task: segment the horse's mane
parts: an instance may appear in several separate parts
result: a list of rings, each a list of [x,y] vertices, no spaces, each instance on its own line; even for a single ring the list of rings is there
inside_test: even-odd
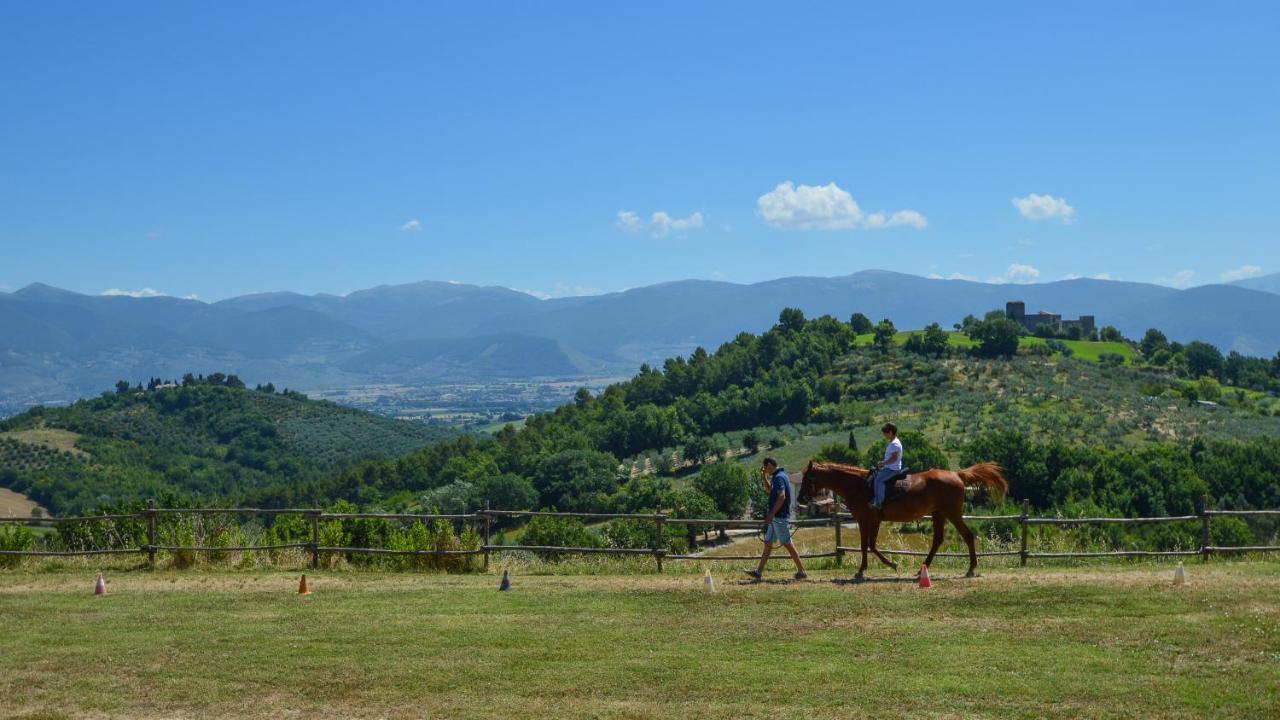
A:
[[[825,462],[811,461],[804,472],[807,473],[814,470],[821,472],[826,472],[839,474],[850,475],[860,478],[864,478],[869,472],[867,469],[853,465],[835,462]]]

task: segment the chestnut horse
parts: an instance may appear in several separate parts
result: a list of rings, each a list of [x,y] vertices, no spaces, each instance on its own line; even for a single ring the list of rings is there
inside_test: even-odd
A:
[[[878,510],[871,508],[867,479],[869,470],[855,466],[810,461],[803,474],[798,500],[806,504],[817,491],[827,489],[839,496],[858,523],[860,533],[862,562],[853,580],[862,581],[867,567],[868,548],[883,562],[896,570],[898,565],[887,558],[875,547],[881,521],[910,522],[932,513],[933,539],[925,564],[930,565],[943,540],[945,522],[949,520],[958,530],[968,546],[970,565],[966,578],[975,575],[977,560],[973,533],[963,521],[965,487],[984,486],[997,502],[1002,501],[1009,486],[999,466],[984,462],[958,471],[934,469],[909,475],[907,491]]]

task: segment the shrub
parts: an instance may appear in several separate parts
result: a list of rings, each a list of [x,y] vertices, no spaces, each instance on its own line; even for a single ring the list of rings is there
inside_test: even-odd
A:
[[[528,522],[521,544],[539,546],[572,547],[584,547],[593,548],[602,546],[599,537],[589,531],[580,518],[552,516],[535,516]],[[560,553],[550,553],[545,556],[551,560],[560,560],[564,555]]]
[[[849,464],[857,464],[861,461],[861,457],[857,451],[856,447],[852,448],[843,443],[832,443],[819,449],[814,459],[823,462],[835,462]]]
[[[34,549],[34,537],[30,530],[24,525],[11,525],[9,526],[0,526],[0,550],[21,551],[28,551]],[[22,561],[22,556],[6,555],[0,555],[0,567],[9,568],[15,567]]]

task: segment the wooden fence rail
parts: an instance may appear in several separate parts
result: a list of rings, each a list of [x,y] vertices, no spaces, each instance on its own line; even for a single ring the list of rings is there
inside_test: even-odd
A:
[[[665,561],[736,561],[759,560],[760,555],[716,555],[671,553],[662,545],[666,525],[701,526],[720,528],[761,528],[761,521],[748,519],[702,518],[676,518],[660,513],[592,513],[537,511],[481,510],[473,513],[437,514],[389,513],[330,513],[314,508],[158,508],[150,500],[146,509],[135,513],[56,517],[2,516],[0,522],[42,525],[116,521],[146,521],[147,542],[136,547],[71,550],[0,550],[0,556],[62,557],[129,554],[144,554],[154,566],[156,552],[246,552],[300,549],[308,552],[314,568],[324,553],[414,556],[483,556],[486,569],[493,552],[520,551],[543,554],[594,554],[654,557],[660,572]],[[1016,521],[1021,529],[1020,549],[978,552],[980,557],[1019,556],[1022,565],[1035,558],[1173,557],[1233,553],[1280,552],[1280,546],[1215,546],[1210,543],[1212,517],[1280,516],[1279,509],[1251,510],[1209,510],[1207,496],[1202,499],[1201,511],[1194,515],[1130,518],[1096,517],[1075,518],[1031,516],[1029,503],[1025,500],[1020,515],[963,515],[966,521]],[[1125,550],[1094,552],[1036,552],[1029,549],[1029,530],[1032,525],[1075,527],[1084,525],[1113,524],[1135,525],[1197,521],[1201,524],[1201,545],[1196,549],[1167,551]],[[310,541],[231,547],[158,544],[156,537],[156,520],[159,515],[301,515],[309,521]],[[571,547],[536,545],[496,545],[491,543],[492,524],[497,518],[564,517],[585,520],[635,520],[655,523],[655,548]],[[447,521],[468,524],[481,533],[482,543],[474,549],[451,549],[403,550],[383,548],[329,546],[320,544],[320,523],[325,522],[372,519],[418,522]],[[842,527],[853,519],[848,513],[837,513],[827,517],[795,519],[792,524],[799,528],[832,527],[836,538],[832,551],[800,554],[802,558],[834,557],[839,565],[847,552],[861,552],[861,548],[842,544]],[[925,552],[902,549],[881,549],[886,555],[927,556]],[[966,552],[938,552],[937,557],[969,557]]]

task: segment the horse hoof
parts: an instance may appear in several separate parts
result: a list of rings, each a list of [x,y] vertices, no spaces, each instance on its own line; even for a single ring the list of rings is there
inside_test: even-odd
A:
[[[852,577],[852,582],[858,584],[865,582],[865,577],[860,573]]]
[[[971,570],[965,574],[964,578],[974,578],[980,576],[976,571]]]
[[[890,567],[895,571],[899,570],[899,565],[896,563],[890,563]]]

